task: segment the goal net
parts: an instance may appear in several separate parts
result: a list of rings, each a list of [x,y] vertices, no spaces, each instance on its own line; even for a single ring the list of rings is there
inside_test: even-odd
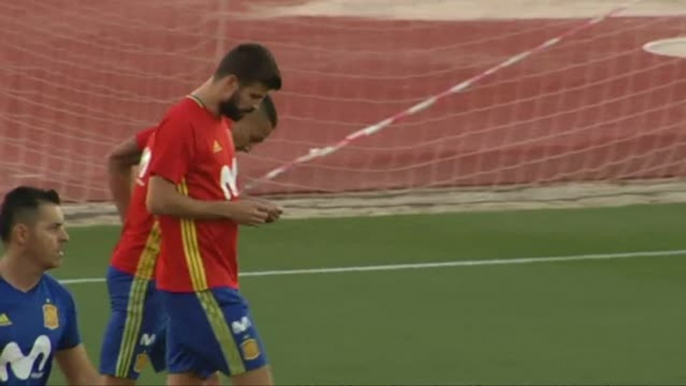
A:
[[[209,77],[219,57],[235,43],[257,40],[272,49],[283,71],[285,88],[275,95],[281,123],[270,140],[239,160],[242,183],[253,194],[303,195],[312,193],[403,192],[473,189],[487,192],[516,187],[555,186],[559,184],[644,182],[669,189],[665,181],[677,181],[686,176],[686,61],[676,47],[669,56],[646,51],[645,45],[663,39],[686,37],[686,17],[675,1],[643,1],[620,13],[609,15],[624,1],[565,1],[355,0],[196,0],[160,0],[107,2],[79,0],[0,2],[0,82],[0,192],[22,183],[55,187],[71,202],[109,201],[105,180],[105,155],[119,142],[158,121],[167,108]],[[575,189],[582,196],[589,190]]]

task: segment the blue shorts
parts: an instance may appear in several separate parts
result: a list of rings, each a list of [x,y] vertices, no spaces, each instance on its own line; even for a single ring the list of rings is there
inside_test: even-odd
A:
[[[107,273],[107,284],[110,297],[111,315],[106,329],[101,351],[100,364],[100,372],[104,375],[136,380],[148,362],[152,363],[154,369],[158,372],[165,369],[166,325],[167,319],[163,309],[160,294],[156,289],[154,281],[136,276],[110,267]]]
[[[160,291],[165,310],[168,316],[167,343],[167,361],[169,373],[192,373],[204,379],[218,370],[230,377],[263,367],[268,363],[263,345],[249,311],[248,303],[237,290],[228,288],[217,288],[193,293],[176,293]]]

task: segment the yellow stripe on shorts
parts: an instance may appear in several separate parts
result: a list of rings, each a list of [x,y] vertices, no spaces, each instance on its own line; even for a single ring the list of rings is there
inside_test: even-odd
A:
[[[228,365],[229,371],[232,376],[241,374],[246,372],[245,366],[237,345],[222,311],[214,296],[210,290],[195,292],[204,310],[209,321],[215,337],[219,343],[225,359]]]
[[[160,249],[161,238],[159,224],[155,222],[147,240],[139,261],[129,294],[129,301],[127,307],[127,315],[115,371],[115,376],[119,378],[127,378],[131,367],[143,318],[145,299],[149,283],[152,277],[157,259]]]

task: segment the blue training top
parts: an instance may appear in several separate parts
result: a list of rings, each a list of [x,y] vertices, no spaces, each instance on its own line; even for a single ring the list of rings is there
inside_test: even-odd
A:
[[[0,277],[0,385],[45,385],[49,377],[55,352],[61,350],[73,348],[81,343],[73,298],[66,288],[51,276],[44,274],[38,284],[28,292],[19,291]]]

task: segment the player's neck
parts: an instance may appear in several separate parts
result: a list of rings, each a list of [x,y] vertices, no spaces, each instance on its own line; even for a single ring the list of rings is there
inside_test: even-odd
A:
[[[12,250],[8,250],[4,257],[0,261],[0,276],[11,286],[22,292],[28,292],[38,284],[42,277],[44,270],[31,264],[28,257],[19,255]]]
[[[220,116],[219,107],[219,102],[214,95],[215,94],[212,89],[212,83],[210,79],[207,82],[195,90],[190,94],[195,100],[214,115],[218,118]]]

